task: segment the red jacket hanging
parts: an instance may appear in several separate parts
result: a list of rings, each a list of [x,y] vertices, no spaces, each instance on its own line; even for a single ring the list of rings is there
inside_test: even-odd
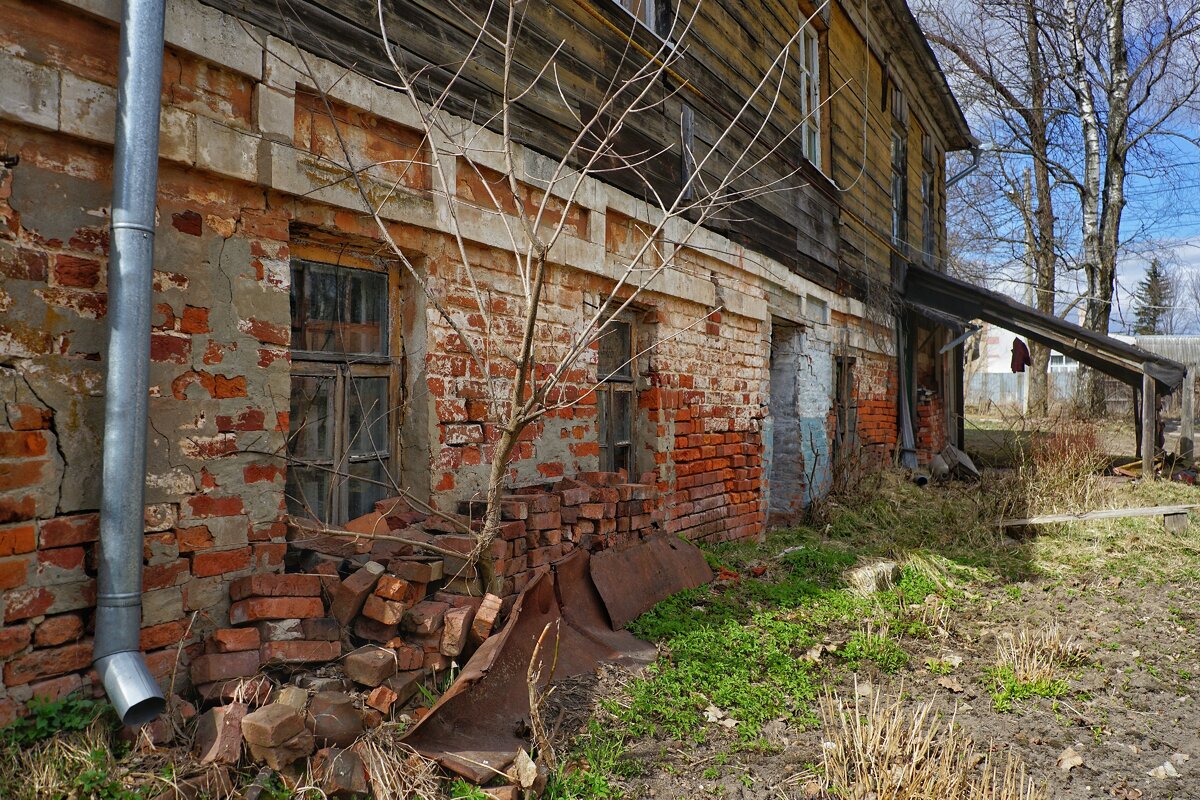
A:
[[[1021,373],[1025,372],[1025,368],[1032,365],[1030,354],[1027,345],[1019,338],[1014,338],[1012,346],[1011,369],[1012,373]]]

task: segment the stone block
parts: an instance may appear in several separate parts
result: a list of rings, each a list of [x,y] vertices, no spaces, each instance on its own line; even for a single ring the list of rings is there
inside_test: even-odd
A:
[[[313,759],[313,772],[320,787],[328,797],[341,798],[352,798],[366,796],[370,788],[366,769],[359,755],[352,750],[330,747],[317,752]]]
[[[400,672],[388,678],[384,685],[396,694],[395,704],[402,706],[416,695],[426,674],[423,667],[411,670]]]
[[[0,116],[45,129],[55,130],[58,126],[59,98],[59,74],[56,70],[2,53],[0,57],[0,73],[6,77],[0,84]]]
[[[257,762],[262,763],[277,771],[283,770],[296,761],[311,755],[314,749],[314,738],[308,730],[303,730],[292,738],[277,746],[266,746],[253,743],[248,744],[252,756]]]
[[[386,625],[368,617],[360,616],[354,620],[353,629],[354,634],[366,640],[382,643],[390,640],[396,636],[399,631],[399,625]]]
[[[315,694],[310,702],[305,724],[313,734],[318,744],[325,746],[349,747],[365,731],[361,714],[349,694],[339,691],[323,691]]]

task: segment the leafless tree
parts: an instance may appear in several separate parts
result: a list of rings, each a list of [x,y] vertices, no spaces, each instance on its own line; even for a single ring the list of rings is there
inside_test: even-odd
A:
[[[1054,88],[1041,21],[1041,0],[1017,0],[1003,5],[977,0],[959,4],[924,3],[919,10],[929,38],[946,56],[960,96],[996,139],[997,153],[986,172],[995,178],[992,198],[1001,198],[1016,215],[1012,225],[992,232],[984,241],[1019,250],[1034,306],[1047,314],[1055,313],[1057,255],[1054,180],[1051,167],[1056,133],[1063,114],[1053,101]],[[1041,415],[1047,412],[1049,347],[1031,342],[1030,413]],[[987,203],[989,220],[997,212],[996,203]]]
[[[434,193],[441,198],[461,270],[483,321],[481,333],[447,305],[438,287],[396,240],[385,208],[397,190],[396,165],[364,161],[343,135],[328,91],[332,88],[302,49],[295,52],[293,67],[316,89],[338,139],[337,153],[325,155],[336,181],[349,181],[387,248],[387,255],[400,263],[431,309],[458,336],[477,372],[486,380],[489,420],[498,434],[486,447],[489,472],[484,491],[485,508],[472,560],[478,561],[485,582],[493,576],[486,552],[500,530],[501,499],[508,485],[514,450],[531,425],[548,414],[580,402],[580,395],[567,390],[568,376],[609,330],[610,322],[670,270],[687,270],[681,257],[699,231],[714,220],[736,218],[740,203],[772,193],[795,190],[801,183],[796,171],[785,170],[764,182],[762,167],[801,129],[803,119],[779,132],[778,107],[793,78],[795,49],[807,20],[799,19],[769,64],[709,146],[685,154],[690,167],[680,185],[665,193],[647,176],[646,165],[665,151],[625,152],[619,145],[621,131],[643,114],[660,113],[673,93],[671,75],[686,52],[700,4],[674,22],[655,51],[628,48],[596,110],[588,115],[577,113],[567,99],[571,89],[559,84],[558,59],[569,43],[560,41],[532,78],[518,78],[517,56],[524,44],[525,16],[533,5],[519,0],[493,0],[480,15],[457,9],[475,29],[474,47],[455,57],[450,79],[435,89],[426,68],[412,68],[390,39],[385,3],[377,3],[379,29],[395,79],[388,84],[419,121],[423,155],[411,165],[431,170]],[[589,182],[615,171],[632,176],[643,186],[647,215],[639,224],[639,241],[593,309],[583,309],[566,342],[549,343],[543,328],[543,295],[550,272],[566,261],[566,228]],[[552,87],[573,119],[575,133],[561,152],[530,160],[520,146],[515,111],[532,91]],[[487,276],[477,275],[469,254],[470,227],[482,222],[502,232],[509,269],[518,286],[517,330],[504,334],[505,323],[487,303]],[[485,47],[503,54],[498,110],[487,118],[466,120],[447,111],[478,50]],[[466,202],[445,167],[452,161],[472,173],[488,196]],[[410,496],[395,476],[388,477],[389,489]],[[593,390],[609,376],[597,375]]]

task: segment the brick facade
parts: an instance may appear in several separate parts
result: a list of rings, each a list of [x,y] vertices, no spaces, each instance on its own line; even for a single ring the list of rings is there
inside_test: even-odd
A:
[[[284,497],[291,366],[290,262],[293,257],[338,259],[348,244],[357,258],[380,258],[379,235],[346,186],[330,182],[319,157],[331,147],[329,123],[286,66],[287,44],[274,39],[267,50],[230,17],[183,0],[169,14],[155,257],[142,642],[155,676],[170,680],[178,658],[194,666],[210,633],[230,628],[230,585],[241,578],[284,571],[288,547]],[[1,1],[0,73],[21,77],[0,95],[0,153],[20,161],[0,171],[0,658],[0,726],[31,697],[99,690],[89,669],[102,438],[108,224],[117,32],[102,3]],[[864,307],[706,232],[665,277],[637,298],[636,334],[650,349],[636,361],[635,477],[655,485],[655,526],[694,540],[717,541],[756,536],[765,529],[772,327],[780,320],[804,327],[811,381],[804,381],[798,407],[811,447],[798,457],[829,471],[834,357],[854,358],[852,399],[857,447],[875,461],[889,461],[896,445],[894,355],[878,344]],[[486,375],[467,357],[466,346],[393,265],[392,280],[400,282],[395,324],[403,328],[404,418],[397,422],[401,481],[445,511],[478,496],[498,433],[487,405],[488,382],[502,390],[513,369],[498,352],[519,338],[518,291],[501,235],[483,211],[468,217],[468,253],[486,310],[471,290],[426,171],[397,172],[398,198],[387,212],[392,235],[423,271],[472,341],[489,355]],[[549,365],[562,353],[639,232],[640,203],[600,184],[591,185],[571,211],[542,305],[536,358]],[[546,415],[521,437],[509,472],[513,490],[597,472],[596,348],[575,364],[561,387],[561,399],[576,402]],[[387,91],[349,75],[332,89],[351,149],[377,160],[411,158],[422,146],[409,118],[381,116]],[[936,398],[922,407],[921,446],[935,451],[944,440]],[[453,183],[463,203],[483,205],[476,173],[460,165]],[[819,298],[830,318],[811,318],[805,298]],[[310,55],[329,75],[341,72]],[[823,478],[804,497],[828,488]]]

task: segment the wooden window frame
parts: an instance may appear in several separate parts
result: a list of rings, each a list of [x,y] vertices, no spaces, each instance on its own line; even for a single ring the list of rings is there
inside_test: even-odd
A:
[[[822,88],[823,72],[822,68],[823,36],[822,31],[812,24],[806,24],[800,35],[799,79],[800,83],[801,155],[819,170],[823,168],[823,139],[821,105],[823,92]]]
[[[625,469],[627,476],[634,476],[636,435],[638,326],[632,315],[624,314],[609,321],[610,331],[613,324],[627,325],[629,329],[628,375],[612,374],[602,374],[603,365],[598,364],[597,387],[597,437],[599,445],[599,467],[601,471],[614,472]],[[629,413],[627,438],[618,438],[616,431],[617,427],[611,423],[612,410],[616,407],[615,398],[617,394],[624,395]],[[615,455],[619,447],[625,449],[625,458],[619,464]]]
[[[908,199],[908,150],[906,131],[894,127],[892,131],[890,164],[891,168],[891,201],[892,241],[893,245],[907,252]]]
[[[298,266],[312,265],[326,268],[363,270],[383,275],[386,280],[385,327],[382,353],[350,353],[291,349],[291,378],[319,378],[331,381],[330,457],[306,459],[306,463],[327,470],[329,494],[313,506],[313,498],[291,496],[292,484],[288,486],[289,513],[311,515],[328,524],[339,524],[350,520],[351,472],[355,464],[381,463],[383,475],[395,479],[400,473],[400,459],[398,410],[402,403],[403,346],[400,301],[400,275],[398,267],[392,264],[380,265],[375,258],[349,258],[350,263],[333,263],[343,259],[323,258],[319,252],[315,257],[293,257],[291,263],[293,280]],[[354,380],[386,378],[386,440],[354,454],[351,446],[357,435],[349,429]],[[303,420],[292,419],[288,445],[290,456],[294,438]],[[304,303],[310,273],[304,269],[301,296]],[[364,409],[371,419],[379,413],[371,409]],[[385,487],[381,493],[384,498],[393,493]]]

